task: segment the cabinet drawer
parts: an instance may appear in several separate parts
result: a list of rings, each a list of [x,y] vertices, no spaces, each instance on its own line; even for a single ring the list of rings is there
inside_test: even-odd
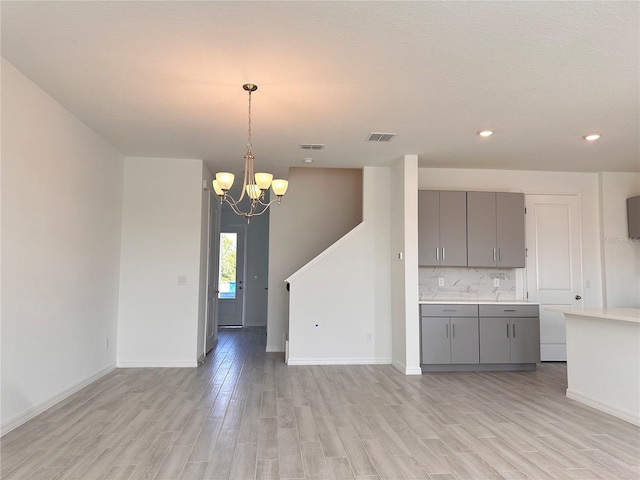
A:
[[[539,305],[512,305],[506,304],[504,305],[479,305],[479,317],[539,317]]]
[[[478,305],[456,304],[424,304],[420,306],[421,308],[421,316],[446,317],[478,317]]]

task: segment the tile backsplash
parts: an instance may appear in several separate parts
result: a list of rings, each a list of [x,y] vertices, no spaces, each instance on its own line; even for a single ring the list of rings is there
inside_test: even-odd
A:
[[[441,300],[445,299],[458,300],[487,300],[491,301],[506,300],[517,300],[516,275],[516,269],[468,268],[442,267],[419,267],[419,282],[420,300]],[[494,279],[499,279],[499,287],[494,286]],[[439,279],[443,280],[444,286],[439,286]]]

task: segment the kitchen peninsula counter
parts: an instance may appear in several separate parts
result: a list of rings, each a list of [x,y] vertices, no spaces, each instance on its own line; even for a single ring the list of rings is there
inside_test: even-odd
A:
[[[567,388],[565,396],[640,426],[640,308],[601,308],[575,309],[555,307],[544,307],[548,310],[563,313],[566,319],[567,363]]]

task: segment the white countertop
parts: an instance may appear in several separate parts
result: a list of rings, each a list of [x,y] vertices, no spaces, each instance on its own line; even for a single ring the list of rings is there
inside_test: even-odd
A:
[[[539,303],[535,302],[520,301],[514,300],[505,300],[499,301],[493,300],[466,300],[444,299],[437,300],[436,298],[432,300],[420,300],[418,304],[458,304],[465,305],[463,304],[480,305],[539,305]]]
[[[640,323],[640,309],[636,308],[582,308],[584,309],[576,308],[548,307],[544,307],[546,311],[558,312],[564,314],[588,317],[622,321],[637,323]]]

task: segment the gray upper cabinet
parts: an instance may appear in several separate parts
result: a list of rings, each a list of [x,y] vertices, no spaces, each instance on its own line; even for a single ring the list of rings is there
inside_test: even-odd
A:
[[[523,193],[489,192],[467,192],[467,231],[468,265],[474,267],[490,267],[521,268],[525,266],[524,197]]]
[[[498,266],[512,268],[517,267],[521,268],[525,267],[525,201],[524,194],[520,193],[515,193],[497,192],[496,197],[497,227],[497,232]]]
[[[440,229],[439,225],[440,213],[440,203],[439,196],[440,192],[436,191],[426,191],[422,190],[418,192],[418,234],[419,250],[418,255],[419,265],[431,266],[440,264],[439,250],[440,246]]]
[[[428,266],[467,266],[467,211],[466,192],[450,191],[418,191],[418,211],[419,265]]]

